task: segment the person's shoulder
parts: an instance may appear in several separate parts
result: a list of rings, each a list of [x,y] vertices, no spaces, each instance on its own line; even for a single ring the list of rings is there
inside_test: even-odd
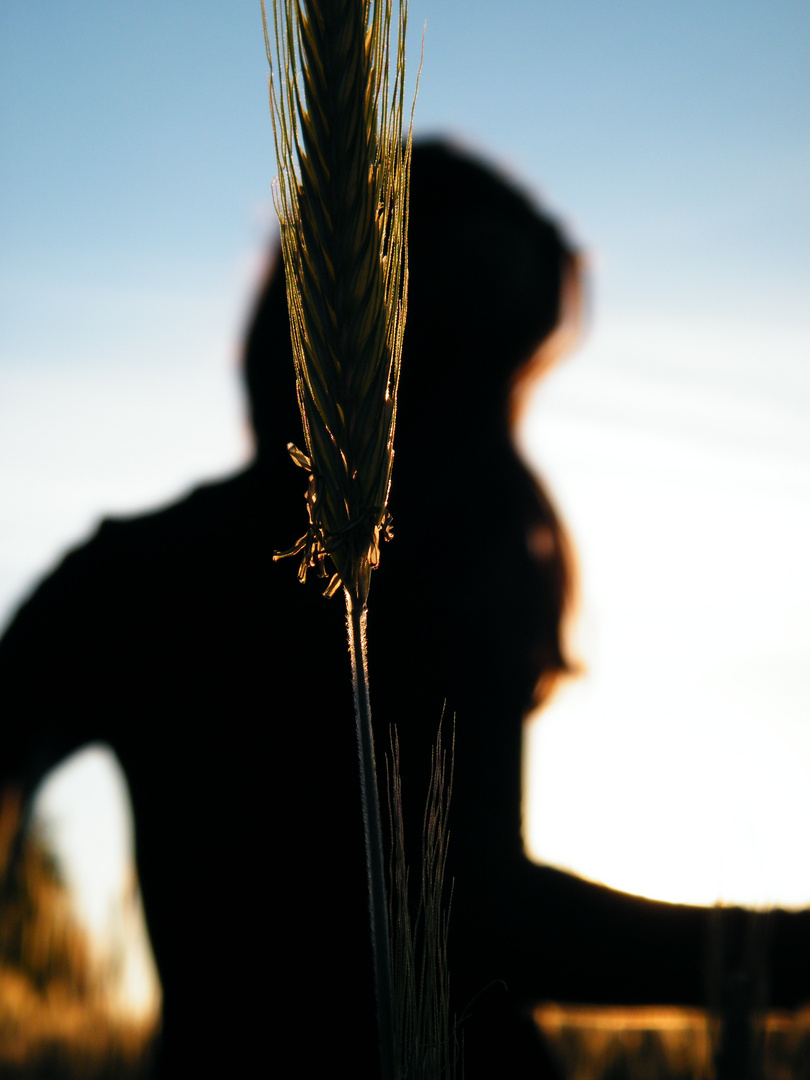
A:
[[[30,623],[41,632],[48,622],[68,616],[76,619],[121,602],[123,594],[144,599],[158,587],[164,588],[174,580],[179,582],[203,562],[209,564],[221,562],[234,550],[250,544],[251,533],[264,531],[266,513],[262,479],[252,466],[233,476],[197,486],[182,498],[163,507],[135,515],[105,517],[90,538],[67,551],[53,569],[43,577],[19,607],[5,636],[18,637]]]
[[[181,498],[159,508],[135,515],[108,517],[103,519],[95,535],[85,547],[103,556],[114,550],[119,555],[127,548],[145,558],[154,553],[165,557],[176,548],[188,556],[189,548],[227,538],[246,530],[261,529],[266,525],[270,500],[263,487],[263,479],[257,466],[252,465],[236,474],[197,486]]]

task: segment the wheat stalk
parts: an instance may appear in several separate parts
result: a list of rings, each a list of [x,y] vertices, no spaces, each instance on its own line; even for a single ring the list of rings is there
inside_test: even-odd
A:
[[[380,538],[392,536],[388,509],[401,354],[407,295],[407,219],[411,134],[402,142],[405,65],[406,2],[399,0],[396,45],[391,45],[393,0],[273,0],[273,47],[262,0],[264,33],[270,70],[270,99],[279,176],[273,195],[280,221],[297,388],[306,452],[287,444],[294,461],[308,471],[308,531],[287,551],[274,556],[302,555],[299,576],[303,581],[311,567],[327,580],[328,596],[344,586],[355,705],[382,1071],[384,1080],[397,1078],[385,876],[367,668],[367,604],[371,572],[379,564]]]

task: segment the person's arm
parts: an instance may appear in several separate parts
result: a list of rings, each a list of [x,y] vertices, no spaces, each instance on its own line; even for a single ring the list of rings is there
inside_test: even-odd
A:
[[[110,545],[107,526],[103,526],[89,543],[71,552],[20,607],[0,642],[0,787],[15,789],[25,800],[46,771],[78,747],[94,739],[103,738],[97,702],[110,643],[104,637],[108,626]]]

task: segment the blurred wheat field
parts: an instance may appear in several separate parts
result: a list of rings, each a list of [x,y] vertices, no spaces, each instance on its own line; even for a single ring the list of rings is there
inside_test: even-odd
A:
[[[116,892],[94,898],[106,907],[107,927],[94,931],[83,910],[63,843],[61,851],[44,812],[48,782],[41,788],[28,828],[21,828],[19,806],[12,792],[6,793],[0,812],[0,1075],[5,1078],[24,1077],[28,1080],[132,1080],[149,1074],[151,1048],[159,1029],[160,993],[148,943],[131,852],[121,852],[127,868]],[[109,770],[107,788],[121,780],[112,755],[96,748],[81,752],[52,775],[68,790],[89,782],[102,768]],[[102,817],[111,813],[111,805],[100,805],[97,797],[94,811]]]
[[[553,1051],[567,1080],[708,1080],[713,1076],[712,1049],[716,1033],[710,1015],[704,1010],[669,1007],[604,1007],[563,1005],[546,1003],[534,1010],[534,1018]],[[762,1080],[793,1080],[810,1075],[810,1006],[792,1012],[771,1011],[764,1020],[764,1056]]]

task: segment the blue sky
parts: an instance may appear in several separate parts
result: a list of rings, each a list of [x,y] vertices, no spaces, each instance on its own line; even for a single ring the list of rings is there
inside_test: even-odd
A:
[[[631,731],[658,708],[655,688],[688,668],[676,714],[724,716],[741,731],[751,721],[753,746],[780,716],[779,746],[808,780],[810,739],[800,720],[810,712],[810,588],[803,565],[810,537],[810,10],[805,2],[654,2],[417,0],[411,4],[410,73],[415,76],[423,23],[426,46],[415,131],[452,134],[491,156],[562,217],[590,260],[589,332],[579,352],[541,387],[521,439],[548,478],[580,548],[583,596],[578,645],[589,666],[590,703],[566,706],[592,718],[622,712]],[[6,0],[0,7],[0,139],[3,147],[0,222],[0,611],[7,611],[63,548],[88,533],[101,513],[133,511],[171,498],[194,481],[235,468],[250,452],[235,369],[242,332],[273,224],[270,185],[274,171],[259,0],[154,0],[135,6],[88,0]],[[740,670],[760,672],[739,703]],[[635,600],[614,589],[617,579],[635,584]],[[788,811],[810,827],[810,809],[803,804]]]
[[[808,245],[810,11],[802,3],[639,3],[493,4],[425,1],[411,4],[411,72],[416,68],[421,28],[426,23],[424,69],[416,116],[418,130],[457,132],[513,168],[569,220],[583,244],[604,262],[596,303],[674,314],[736,317],[744,313],[801,322],[809,286]],[[3,354],[46,350],[67,360],[74,335],[87,335],[94,291],[187,292],[222,295],[239,258],[261,243],[274,164],[268,128],[263,47],[257,3],[149,3],[133,9],[89,0],[73,5],[7,0],[0,13],[3,146],[3,277],[9,313]],[[55,313],[41,292],[63,288],[72,295],[67,310]],[[37,334],[26,333],[25,319],[37,322]],[[83,289],[90,312],[75,293]]]

